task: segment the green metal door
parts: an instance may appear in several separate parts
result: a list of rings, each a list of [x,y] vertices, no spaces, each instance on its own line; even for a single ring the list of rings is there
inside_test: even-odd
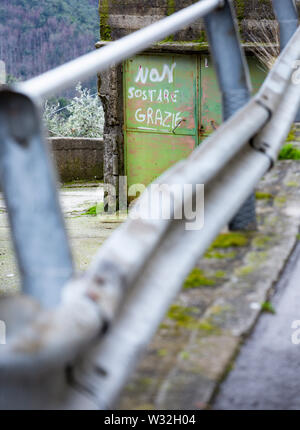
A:
[[[132,184],[142,184],[147,185],[173,164],[189,155],[198,143],[198,74],[198,65],[197,56],[169,55],[140,55],[126,61],[124,78],[125,124],[125,160],[127,179],[129,188]]]
[[[128,187],[134,184],[142,184],[147,185],[176,162],[188,156],[196,146],[217,128],[222,122],[222,112],[221,97],[215,72],[210,56],[204,53],[192,55],[151,54],[140,55],[126,61],[124,65],[125,141],[125,162]],[[255,57],[247,57],[253,86],[253,94],[257,91],[264,79],[265,74]]]

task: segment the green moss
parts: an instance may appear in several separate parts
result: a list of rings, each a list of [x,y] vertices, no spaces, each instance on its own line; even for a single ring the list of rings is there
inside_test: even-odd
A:
[[[176,327],[180,327],[191,330],[198,330],[204,332],[206,334],[217,333],[220,329],[212,323],[207,317],[207,319],[197,320],[192,314],[199,311],[198,309],[193,307],[185,307],[178,305],[172,305],[169,310],[167,314],[168,318],[175,322]]]
[[[297,240],[300,240],[300,234],[297,234],[296,236]]]
[[[276,312],[273,306],[270,302],[267,301],[261,304],[261,309],[262,311],[270,313],[275,314]]]
[[[217,259],[232,259],[236,257],[236,252],[232,251],[232,252],[223,253],[215,251],[210,251],[210,250],[205,253],[204,257],[210,259],[214,258]]]
[[[163,357],[167,355],[167,350],[165,348],[161,348],[163,349],[159,349],[157,352],[157,354],[159,357]]]
[[[89,180],[85,179],[75,179],[77,180],[73,180],[67,181],[69,180],[64,180],[62,183],[61,188],[74,188],[78,187],[80,188],[85,185],[89,185],[91,187],[97,187],[101,184],[103,184],[103,180],[97,179],[93,179]]]
[[[272,226],[272,227],[276,225],[278,221],[278,216],[270,215],[272,216],[266,217],[265,222],[266,225],[271,226]]]
[[[135,410],[155,410],[155,406],[149,403],[144,403],[146,404],[142,404],[138,406],[135,406]]]
[[[219,271],[216,271],[214,276],[217,278],[224,278],[226,276],[226,272],[221,270],[217,270]]]
[[[183,351],[180,353],[180,357],[184,360],[185,360],[189,359],[190,355],[187,351]]]
[[[283,145],[283,146],[280,151],[278,159],[281,160],[300,160],[300,150],[290,143]]]
[[[274,196],[270,193],[265,192],[261,192],[257,191],[255,194],[256,199],[259,200],[268,200],[273,198]]]
[[[195,324],[196,320],[191,314],[194,310],[194,308],[189,307],[185,307],[178,305],[175,304],[170,307],[168,313],[167,312],[167,317],[172,320],[175,321],[178,326],[189,328]]]
[[[204,30],[200,30],[202,31],[199,31],[199,38],[192,41],[195,43],[200,43],[207,42],[206,32]]]
[[[297,140],[296,139],[295,131],[296,133],[296,131],[294,126],[293,126],[290,131],[288,135],[286,141],[288,142]]]
[[[84,212],[83,211],[83,215],[87,215],[96,216],[98,214],[103,212],[104,210],[104,203],[102,202],[98,204],[89,208]]]
[[[170,15],[174,13],[175,11],[175,0],[168,0],[167,5],[167,15]]]
[[[228,233],[220,234],[212,244],[209,250],[217,248],[222,248],[239,247],[246,246],[248,243],[248,238],[246,234],[235,232],[230,232],[232,233]]]
[[[175,0],[168,0],[167,5],[167,14],[168,16],[172,15],[175,11]],[[174,41],[174,35],[169,35],[168,37],[163,40],[163,42],[170,42]]]
[[[253,265],[254,264],[257,266],[259,266],[262,262],[266,260],[268,256],[268,252],[264,252],[258,251],[260,252],[250,252],[247,256],[247,261]]]
[[[174,41],[174,37],[173,35],[169,35],[169,36],[162,40],[160,43],[172,42]]]
[[[99,5],[100,25],[100,39],[105,41],[109,41],[112,40],[111,35],[111,29],[108,22],[109,20],[109,0],[102,0],[102,1]]]
[[[209,320],[210,319],[204,319],[198,323],[198,328],[203,331],[208,332],[215,332],[217,329],[217,327],[212,324]]]
[[[215,285],[216,282],[212,279],[208,278],[205,276],[203,271],[198,268],[194,268],[184,282],[184,288],[187,289],[192,288],[196,288],[202,286],[211,286]]]
[[[214,258],[219,259],[232,258],[236,258],[236,252],[234,251],[223,253],[214,250],[217,249],[224,249],[234,247],[242,247],[247,245],[249,240],[246,234],[237,232],[228,233],[220,234],[211,245],[207,251],[205,255],[206,258]]]
[[[287,187],[297,187],[300,185],[296,182],[294,181],[290,181],[285,184]]]

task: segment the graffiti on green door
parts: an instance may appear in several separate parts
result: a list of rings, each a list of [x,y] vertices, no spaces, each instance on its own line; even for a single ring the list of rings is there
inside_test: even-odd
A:
[[[190,58],[174,55],[159,55],[153,56],[141,55],[127,61],[125,65],[124,95],[125,99],[125,125],[126,167],[129,186],[135,183],[148,184],[177,161],[188,156],[197,144],[197,130],[198,126],[197,119],[197,60],[194,56]]]

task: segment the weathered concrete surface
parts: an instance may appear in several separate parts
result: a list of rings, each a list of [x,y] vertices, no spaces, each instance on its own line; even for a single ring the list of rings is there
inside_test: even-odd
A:
[[[61,181],[88,180],[98,180],[103,179],[103,164],[104,150],[103,139],[99,138],[83,138],[61,137],[56,137],[54,138],[49,138],[48,141],[50,145],[51,152],[54,157],[58,172]]]

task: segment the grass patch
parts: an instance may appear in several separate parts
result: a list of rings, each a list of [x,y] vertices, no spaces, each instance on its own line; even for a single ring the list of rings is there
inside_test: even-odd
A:
[[[288,143],[290,144],[286,144],[281,148],[278,159],[281,160],[300,160],[300,150],[293,145],[294,144]]]
[[[276,312],[273,306],[269,301],[265,301],[265,302],[261,304],[261,309],[263,312],[267,312],[270,313],[275,314]]]
[[[216,282],[212,279],[205,276],[203,271],[198,268],[194,268],[184,282],[184,289],[196,288],[202,286],[214,286]]]

